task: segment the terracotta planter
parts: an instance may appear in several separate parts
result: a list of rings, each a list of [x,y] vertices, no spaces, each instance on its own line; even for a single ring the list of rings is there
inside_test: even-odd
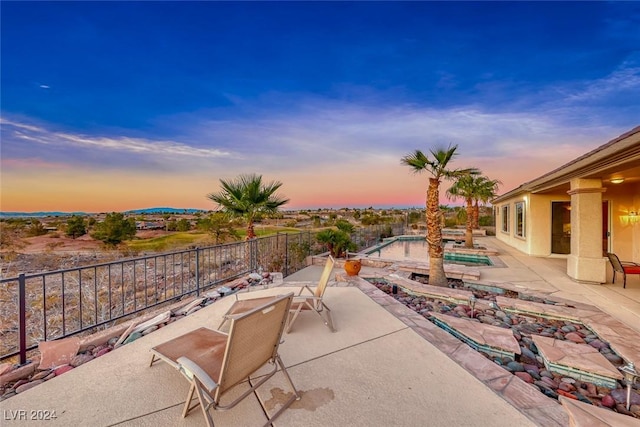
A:
[[[356,276],[360,272],[362,264],[360,259],[348,259],[350,260],[345,260],[344,268],[348,276]]]

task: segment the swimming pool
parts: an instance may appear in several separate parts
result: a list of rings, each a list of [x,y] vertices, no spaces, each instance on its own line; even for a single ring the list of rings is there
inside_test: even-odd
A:
[[[380,258],[396,260],[401,260],[424,261],[429,259],[427,241],[422,237],[396,237],[385,242],[366,252],[366,255],[371,258]],[[445,252],[444,257],[446,263],[453,263],[474,266],[481,266],[479,265],[489,266],[493,265],[489,257],[484,255],[468,254]]]

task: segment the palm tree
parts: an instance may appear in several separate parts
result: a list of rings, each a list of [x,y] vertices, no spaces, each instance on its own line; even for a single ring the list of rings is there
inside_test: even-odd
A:
[[[453,199],[462,198],[465,200],[466,214],[466,218],[465,247],[469,248],[473,248],[473,200],[475,192],[476,181],[476,177],[472,175],[461,175],[447,191],[447,196]]]
[[[485,176],[463,175],[457,179],[455,183],[447,190],[447,195],[452,198],[462,198],[465,200],[466,214],[466,226],[465,247],[469,248],[473,248],[473,229],[479,228],[479,201],[485,202],[494,197],[500,181],[496,180],[491,180]]]
[[[267,184],[263,184],[261,175],[251,174],[242,174],[234,180],[228,180],[219,179],[223,190],[218,193],[212,193],[206,196],[218,205],[223,210],[235,216],[239,216],[245,219],[247,226],[247,240],[255,238],[254,223],[257,215],[264,213],[269,214],[276,213],[279,207],[289,202],[289,199],[280,196],[276,194],[277,190],[283,185],[278,181],[273,181]]]
[[[479,228],[479,203],[486,203],[497,196],[497,192],[498,186],[502,184],[500,180],[492,180],[485,176],[483,176],[478,178],[480,179],[476,193],[474,196],[473,223],[473,227],[476,229]]]
[[[426,200],[427,241],[429,248],[430,265],[429,270],[429,284],[439,286],[447,286],[447,281],[444,271],[443,259],[444,255],[442,244],[442,213],[439,208],[439,187],[442,179],[454,179],[463,175],[480,173],[474,168],[464,169],[448,169],[448,164],[456,156],[457,145],[449,145],[447,149],[430,150],[433,159],[419,150],[400,159],[403,164],[411,167],[415,173],[428,172],[430,176]]]

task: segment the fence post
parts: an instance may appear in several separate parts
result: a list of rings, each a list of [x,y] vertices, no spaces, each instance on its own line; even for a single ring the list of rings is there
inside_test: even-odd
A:
[[[200,258],[199,254],[200,252],[198,247],[195,248],[196,256],[196,261],[195,259],[196,267],[195,275],[196,283],[196,296],[200,296],[200,273],[199,275],[200,269]]]
[[[285,233],[285,266],[284,277],[287,277],[288,275],[288,256],[289,248],[288,237],[288,233]]]
[[[24,365],[26,362],[26,351],[27,347],[26,340],[26,283],[25,274],[21,273],[18,277],[18,284],[19,314],[19,355],[20,365]]]

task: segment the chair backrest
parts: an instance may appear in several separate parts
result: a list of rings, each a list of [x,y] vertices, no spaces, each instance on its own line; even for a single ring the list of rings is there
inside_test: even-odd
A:
[[[267,303],[236,317],[232,317],[226,349],[222,364],[219,385],[215,393],[214,399],[218,401],[220,395],[246,378],[270,360],[275,360],[293,297],[293,292],[286,295],[274,297],[272,301]]]
[[[322,298],[326,288],[329,281],[330,276],[335,264],[335,259],[330,255],[329,255],[317,286],[316,287],[314,292],[314,296]]]
[[[620,273],[624,273],[624,270],[622,264],[619,259],[618,256],[612,253],[607,253],[607,255],[611,263],[614,270]]]

